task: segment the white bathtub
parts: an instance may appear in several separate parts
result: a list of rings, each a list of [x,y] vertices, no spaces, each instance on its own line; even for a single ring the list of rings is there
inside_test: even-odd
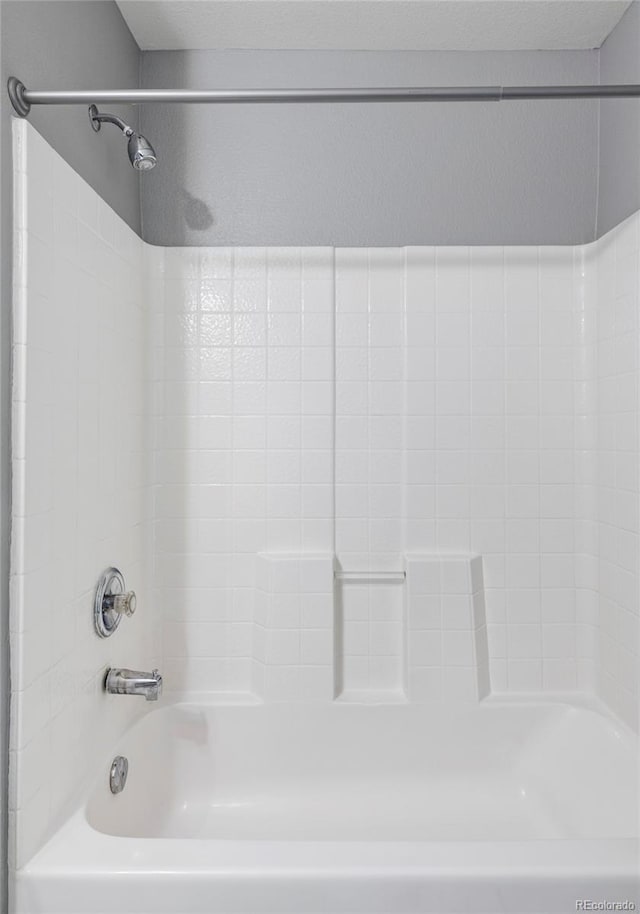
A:
[[[15,886],[16,914],[178,914],[346,912],[425,912],[565,914],[576,910],[576,900],[640,903],[638,879],[638,761],[634,737],[625,728],[596,711],[566,704],[491,701],[464,709],[429,709],[424,706],[288,705],[229,706],[177,704],[153,711],[124,736],[113,752],[129,757],[129,779],[124,793],[114,797],[108,789],[108,758],[85,807],[77,811],[17,876]]]

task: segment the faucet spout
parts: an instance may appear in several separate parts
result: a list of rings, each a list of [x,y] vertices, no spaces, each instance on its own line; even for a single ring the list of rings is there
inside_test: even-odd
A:
[[[146,701],[156,701],[162,693],[162,677],[157,669],[150,673],[124,669],[109,669],[106,675],[105,684],[106,691],[111,694],[120,694],[144,696]]]

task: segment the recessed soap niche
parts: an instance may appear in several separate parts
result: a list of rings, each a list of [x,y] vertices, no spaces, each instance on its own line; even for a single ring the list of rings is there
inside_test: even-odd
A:
[[[364,701],[402,701],[406,700],[405,675],[405,604],[406,572],[336,572],[335,578],[336,658],[335,663],[336,693],[341,700]]]
[[[259,554],[252,662],[252,689],[266,701],[313,700],[370,703],[478,701],[490,694],[490,687],[484,593],[481,557],[476,555],[422,554],[405,555],[401,569],[388,571],[344,570],[332,555]]]

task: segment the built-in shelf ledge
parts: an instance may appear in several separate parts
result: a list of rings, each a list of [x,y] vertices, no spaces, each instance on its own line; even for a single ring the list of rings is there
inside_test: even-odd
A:
[[[336,580],[349,581],[360,581],[364,580],[371,581],[381,581],[391,583],[393,582],[404,583],[406,576],[406,572],[402,571],[335,571],[334,576]]]

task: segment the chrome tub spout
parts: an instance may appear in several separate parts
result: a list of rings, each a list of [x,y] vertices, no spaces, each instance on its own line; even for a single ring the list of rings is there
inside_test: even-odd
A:
[[[162,693],[162,677],[157,669],[150,673],[124,669],[108,669],[105,681],[105,688],[108,693],[144,696],[146,701],[156,701]]]

